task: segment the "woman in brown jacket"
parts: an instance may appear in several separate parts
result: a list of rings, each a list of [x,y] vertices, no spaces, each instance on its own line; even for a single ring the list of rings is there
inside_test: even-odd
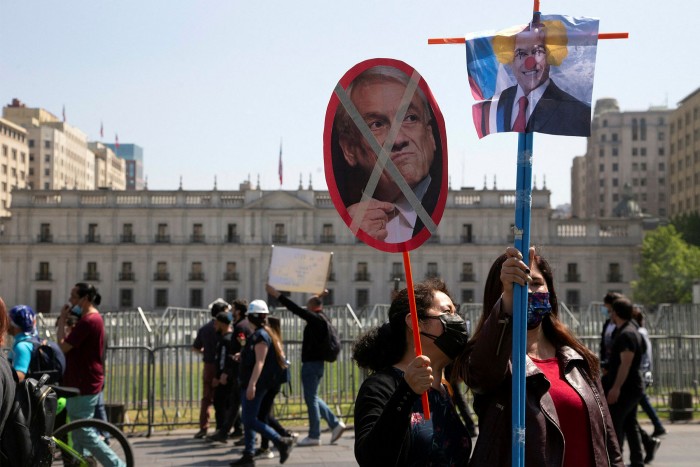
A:
[[[510,246],[492,265],[485,288],[483,313],[465,352],[456,364],[465,380],[474,393],[474,408],[479,418],[479,433],[470,466],[511,466],[511,366],[513,295],[514,283],[529,286],[526,372],[526,395],[525,466],[579,467],[623,466],[622,458],[600,382],[598,360],[558,319],[558,304],[550,266],[534,249],[530,250],[530,269],[523,263],[521,252]]]

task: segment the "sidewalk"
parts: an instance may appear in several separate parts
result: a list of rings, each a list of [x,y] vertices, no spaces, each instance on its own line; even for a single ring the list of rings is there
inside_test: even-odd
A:
[[[242,448],[234,447],[230,442],[226,445],[192,439],[195,430],[180,430],[167,433],[157,433],[150,438],[130,438],[136,457],[136,465],[150,467],[177,466],[227,466],[229,462],[240,457]],[[694,467],[700,464],[700,423],[696,422],[671,424],[667,420],[664,424],[669,434],[664,437],[655,461],[651,465],[655,467]],[[293,451],[284,466],[335,466],[339,467],[356,466],[353,452],[354,436],[353,428],[349,427],[335,446],[326,444],[316,447],[297,447]],[[272,459],[256,460],[256,465],[263,466],[279,465],[279,457]],[[323,432],[322,441],[328,444],[330,437],[329,432]],[[306,434],[306,428],[293,429],[303,438]],[[643,428],[650,430],[651,426],[647,421],[641,421]],[[625,461],[629,462],[626,454]]]

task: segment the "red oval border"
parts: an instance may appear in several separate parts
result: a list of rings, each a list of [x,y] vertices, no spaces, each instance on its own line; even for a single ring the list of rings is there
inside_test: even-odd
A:
[[[347,226],[350,227],[352,220],[346,208],[338,190],[335,174],[333,170],[332,147],[332,139],[333,125],[337,108],[341,103],[333,91],[328,105],[325,119],[323,139],[324,161],[324,168],[326,181],[332,201],[337,211]],[[431,217],[438,226],[444,212],[447,197],[448,165],[447,140],[444,118],[422,74],[418,85],[425,95],[431,108],[439,133],[442,152],[442,176],[440,193]],[[396,243],[389,243],[377,240],[370,236],[362,230],[358,230],[356,237],[368,245],[376,249],[387,252],[402,252],[416,249],[432,236],[426,226],[421,231],[406,242]],[[387,58],[374,58],[358,63],[344,74],[339,83],[345,90],[355,78],[367,69],[377,66],[388,66],[398,69],[411,76],[415,69],[403,61]]]

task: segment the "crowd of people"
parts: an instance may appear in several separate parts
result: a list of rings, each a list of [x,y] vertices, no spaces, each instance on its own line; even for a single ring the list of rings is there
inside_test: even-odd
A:
[[[620,293],[610,292],[604,298],[602,310],[608,317],[602,329],[598,356],[589,349],[559,320],[559,304],[550,263],[532,247],[527,263],[521,252],[511,246],[493,262],[486,279],[482,314],[471,335],[444,283],[435,278],[414,285],[418,332],[414,332],[408,289],[394,292],[386,322],[365,332],[353,343],[352,356],[357,365],[370,373],[359,389],[354,406],[355,456],[360,466],[404,466],[445,465],[498,466],[511,464],[511,362],[515,283],[528,288],[525,384],[525,465],[581,466],[623,465],[622,447],[627,440],[631,465],[637,467],[652,462],[666,431],[644,392],[653,379],[652,349],[641,310]],[[328,424],[331,444],[338,442],[347,426],[318,395],[333,325],[323,311],[323,294],[311,296],[302,308],[268,283],[267,297],[305,321],[301,356],[301,377],[309,424],[308,435],[297,442],[298,434],[285,429],[274,416],[273,403],[291,376],[279,318],[271,315],[266,300],[215,300],[209,307],[212,319],[199,329],[191,349],[203,355],[202,396],[197,439],[242,446],[242,455],[229,465],[254,467],[256,459],[275,457],[271,444],[284,464],[295,446],[321,446],[321,418]],[[61,385],[77,388],[79,395],[67,399],[66,414],[72,420],[99,416],[103,404],[105,337],[104,325],[98,307],[102,298],[92,284],[76,283],[57,321],[56,337],[66,363]],[[0,355],[0,399],[12,398],[11,386],[31,376],[30,360],[40,342],[34,310],[26,304],[7,308],[0,298],[0,338],[13,337],[9,361]],[[87,429],[74,435],[74,446],[91,453],[102,465],[122,465],[101,435]],[[478,418],[478,436],[458,385],[463,383],[473,393],[473,409]],[[638,406],[647,413],[655,428],[648,434],[637,422]],[[209,434],[210,407],[214,405],[216,430]],[[416,355],[416,338],[420,339],[422,355]],[[426,414],[422,396],[426,395],[430,412]]]

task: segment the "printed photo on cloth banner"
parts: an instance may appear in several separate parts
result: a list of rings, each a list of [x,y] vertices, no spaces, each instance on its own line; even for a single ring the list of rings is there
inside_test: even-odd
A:
[[[404,62],[385,58],[377,58],[358,63],[343,76],[332,94],[326,114],[324,133],[324,163],[326,179],[331,197],[340,216],[357,237],[370,246],[386,252],[404,252],[417,248],[435,232],[444,211],[447,187],[447,149],[444,120],[428,86],[419,73]]]
[[[319,294],[325,289],[332,253],[302,249],[273,246],[268,278],[268,283],[277,289],[290,292],[305,292]]]
[[[472,94],[479,102],[473,106],[472,113],[479,138],[498,132],[538,132],[556,135],[579,136],[590,136],[591,106],[599,21],[591,18],[579,18],[560,15],[542,15],[539,23],[516,26],[504,30],[475,33],[466,37],[467,70]]]

